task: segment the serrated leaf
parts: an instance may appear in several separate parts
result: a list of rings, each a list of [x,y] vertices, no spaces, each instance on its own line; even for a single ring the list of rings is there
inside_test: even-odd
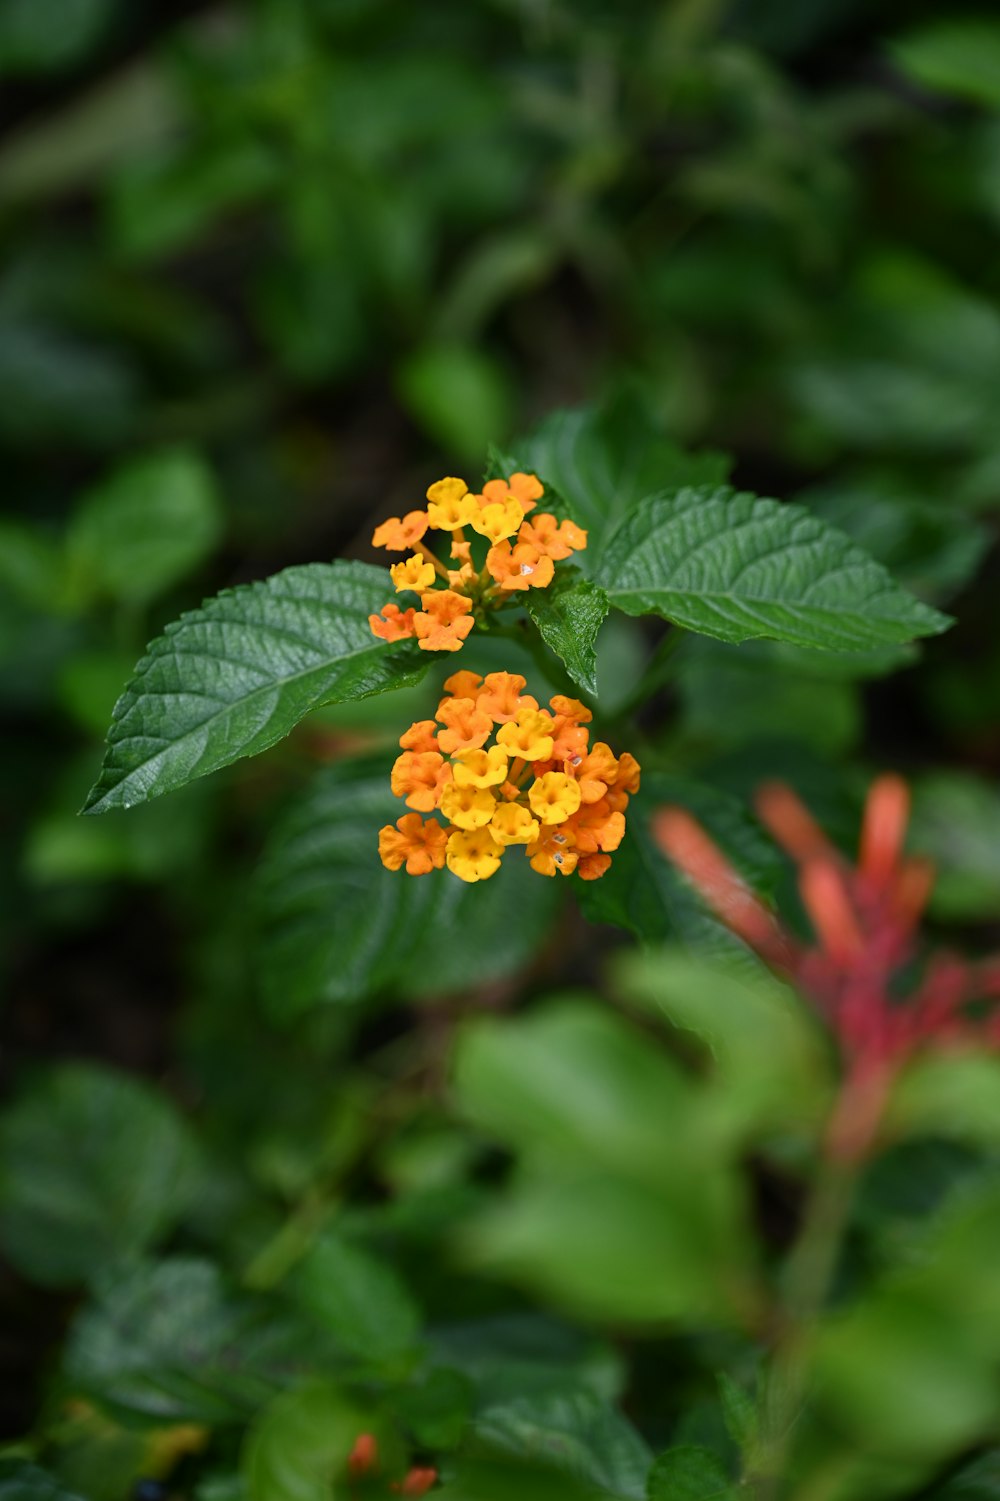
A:
[[[588,549],[577,560],[584,571],[596,578],[602,549],[613,528],[648,494],[688,485],[714,485],[726,480],[730,464],[724,455],[711,452],[687,454],[649,422],[638,403],[625,397],[614,400],[601,407],[553,413],[531,437],[515,445],[515,465],[536,473],[545,485],[553,489],[575,519],[589,531]]]
[[[190,1193],[192,1150],[185,1124],[167,1099],[137,1080],[94,1065],[72,1064],[60,1066],[0,1118],[0,1245],[15,1264],[29,1279],[57,1287],[88,1279],[112,1260],[148,1247],[173,1224]]]
[[[211,471],[195,451],[171,448],[127,463],[84,497],[71,523],[66,541],[69,566],[84,592],[96,591],[133,605],[145,605],[181,579],[206,558],[218,542],[222,528],[222,512]]]
[[[647,497],[620,523],[596,561],[594,577],[605,589],[612,604],[629,614],[656,613],[686,628],[732,643],[767,636],[802,646],[835,651],[862,651],[945,630],[950,620],[897,587],[888,573],[858,546],[799,507],[722,488],[703,487]]]
[[[427,658],[407,642],[402,648],[376,639],[367,620],[393,593],[385,570],[360,563],[339,561],[288,568],[264,581],[227,590],[180,618],[152,643],[115,708],[102,771],[83,809],[93,814],[145,801],[277,743],[309,711],[321,705],[366,697],[414,681],[427,669]]]
[[[344,764],[321,772],[273,834],[255,878],[255,904],[259,913],[257,971],[265,1001],[274,1014],[286,1017],[318,1001],[352,1001],[395,984],[404,985],[408,996],[444,993],[510,974],[527,962],[545,937],[560,893],[555,883],[536,876],[519,849],[489,881],[472,886],[443,870],[416,878],[383,869],[377,854],[378,830],[408,810],[390,791],[388,762],[367,760]]]
[[[106,1273],[92,1301],[80,1312],[70,1332],[63,1372],[72,1388],[129,1418],[157,1422],[232,1423],[255,1413],[312,1353],[305,1326],[293,1322],[264,1300],[253,1300],[230,1291],[216,1266],[197,1258],[179,1257]]]
[[[558,571],[552,584],[545,590],[529,591],[526,607],[547,646],[560,658],[573,680],[588,694],[596,696],[597,687],[595,643],[599,629],[610,608],[608,597],[598,585],[580,576],[576,569]]]
[[[313,1322],[330,1334],[338,1346],[353,1356],[379,1367],[392,1367],[412,1360],[418,1341],[421,1315],[392,1267],[362,1249],[352,1245],[331,1233],[317,1241],[294,1271],[287,1291],[296,1305]]]
[[[718,1457],[709,1449],[694,1445],[680,1445],[665,1452],[657,1458],[650,1473],[647,1488],[647,1501],[731,1501],[735,1494],[735,1489]]]

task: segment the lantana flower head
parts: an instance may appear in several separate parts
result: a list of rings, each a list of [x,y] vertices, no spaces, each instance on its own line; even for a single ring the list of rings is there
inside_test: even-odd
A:
[[[374,530],[372,545],[410,555],[389,568],[397,594],[419,596],[419,606],[390,602],[368,620],[374,635],[391,642],[413,637],[423,651],[456,651],[485,616],[517,601],[526,590],[549,587],[555,576],[555,563],[587,547],[587,532],[573,522],[535,509],[545,490],[536,475],[516,472],[507,478],[487,481],[479,493],[470,492],[463,478],[447,477],[428,487],[426,508],[388,519]],[[433,532],[448,534],[449,562],[438,557],[425,539]]]
[[[579,701],[556,694],[544,710],[526,690],[525,678],[511,673],[476,674],[462,671],[449,677],[434,720],[417,721],[400,739],[401,753],[392,769],[392,790],[417,811],[441,816],[428,818],[421,834],[411,813],[380,831],[378,852],[389,869],[425,874],[444,865],[461,879],[471,883],[492,877],[509,849],[523,848],[534,871],[548,877],[576,872],[586,880],[604,875],[625,833],[625,813],[630,795],[639,789],[640,766],[629,752],[617,758],[604,742],[589,743],[590,711]]]

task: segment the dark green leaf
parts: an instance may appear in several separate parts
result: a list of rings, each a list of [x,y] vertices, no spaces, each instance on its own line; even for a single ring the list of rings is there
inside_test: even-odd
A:
[[[27,1461],[16,1459],[0,1459],[0,1501],[82,1501],[81,1497],[65,1488],[51,1475]]]
[[[141,607],[190,573],[214,548],[221,534],[222,516],[212,474],[197,452],[172,448],[126,464],[84,498],[73,519],[67,539],[70,566],[83,587]]]
[[[377,851],[379,828],[407,811],[389,788],[389,764],[368,760],[324,770],[274,833],[256,877],[256,900],[261,917],[258,972],[265,997],[274,1014],[286,1016],[318,1000],[353,1000],[391,985],[404,985],[409,996],[445,993],[513,973],[527,962],[543,940],[560,893],[555,883],[536,876],[518,849],[488,882],[470,886],[443,870],[417,878],[382,868]]]
[[[630,614],[657,613],[687,628],[732,643],[763,636],[830,651],[861,651],[943,631],[949,619],[905,593],[863,550],[801,508],[721,488],[705,487],[645,498],[618,526],[594,566],[594,577],[603,585],[612,604]]]
[[[949,921],[988,921],[994,918],[1000,905],[1000,795],[994,783],[961,771],[945,771],[922,776],[915,783],[911,847],[932,859],[937,874],[930,904],[935,915]]]
[[[86,802],[85,812],[96,813],[146,800],[277,743],[310,710],[323,704],[365,697],[414,680],[429,664],[408,642],[403,649],[375,638],[368,624],[368,614],[378,612],[393,592],[385,570],[352,561],[291,567],[267,580],[227,590],[181,618],[151,644],[116,707],[102,771]]]
[[[82,1310],[72,1328],[65,1358],[65,1376],[73,1388],[125,1416],[155,1422],[233,1423],[257,1411],[312,1352],[306,1325],[295,1324],[268,1303],[240,1297],[227,1288],[218,1269],[209,1262],[190,1258],[176,1258],[153,1264],[138,1264],[125,1274],[107,1273],[92,1303]]]
[[[624,397],[599,408],[553,413],[531,437],[515,446],[515,459],[519,468],[536,473],[546,486],[553,488],[575,519],[589,531],[588,549],[577,558],[584,570],[597,578],[604,545],[613,528],[625,518],[644,495],[689,485],[712,485],[724,482],[729,468],[728,459],[717,453],[686,454],[652,425],[635,401]],[[560,508],[547,496],[544,504]]]
[[[537,1466],[554,1469],[571,1480],[594,1487],[602,1496],[640,1500],[646,1496],[645,1481],[653,1457],[644,1440],[616,1409],[587,1393],[527,1397],[486,1410],[475,1420],[473,1443]]]
[[[656,1459],[649,1477],[647,1491],[648,1501],[734,1501],[736,1490],[719,1458],[710,1450],[696,1445],[683,1445],[668,1450]]]
[[[405,405],[435,441],[467,462],[477,462],[489,442],[509,430],[512,396],[510,380],[497,360],[477,347],[451,344],[426,346],[408,357],[399,372],[399,386]]]
[[[892,56],[901,69],[923,87],[960,97],[993,109],[1000,107],[1000,24],[990,16],[947,16],[942,14],[894,42],[891,47]]]
[[[329,1233],[316,1242],[294,1271],[289,1286],[290,1297],[312,1323],[327,1332],[340,1347],[354,1357],[376,1366],[393,1368],[411,1362],[417,1346],[420,1323],[419,1311],[393,1269],[375,1256]]]
[[[363,1414],[347,1402],[333,1386],[317,1381],[279,1396],[252,1428],[244,1445],[242,1467],[249,1501],[327,1501],[345,1491],[348,1458],[358,1435],[372,1427]]]
[[[191,1151],[186,1128],[169,1101],[139,1081],[93,1065],[69,1064],[60,1066],[5,1112],[0,1122],[0,1240],[8,1256],[25,1275],[44,1284],[63,1285],[88,1279],[113,1259],[148,1247],[174,1223],[190,1192]]]
[[[6,0],[0,8],[0,70],[11,73],[39,73],[68,67],[87,55],[99,38],[115,8],[115,0]]]
[[[997,1501],[1000,1496],[1000,1450],[993,1449],[965,1465],[941,1486],[931,1493],[929,1501]]]
[[[661,942],[668,937],[678,938],[705,951],[748,954],[712,914],[659,848],[652,835],[650,821],[657,808],[674,803],[694,814],[753,888],[766,891],[776,878],[781,863],[773,847],[765,840],[739,800],[704,783],[656,772],[644,772],[641,791],[630,803],[626,818],[628,832],[608,871],[599,881],[574,881],[577,898],[588,920],[621,926],[647,942]]]
[[[597,688],[595,643],[599,629],[608,612],[609,602],[603,590],[592,582],[581,578],[576,569],[559,569],[552,584],[545,590],[530,591],[525,605],[547,645],[562,661],[573,680],[587,693],[596,696]]]

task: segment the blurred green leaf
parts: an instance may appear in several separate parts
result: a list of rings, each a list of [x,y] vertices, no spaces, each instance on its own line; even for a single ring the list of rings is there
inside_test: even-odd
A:
[[[491,442],[504,438],[510,428],[513,403],[511,384],[499,361],[478,349],[461,345],[430,345],[409,356],[397,372],[400,395],[409,411],[439,446],[469,463],[476,463]]]
[[[220,217],[257,199],[273,187],[280,177],[280,160],[259,141],[241,138],[218,144],[200,141],[195,149],[179,155],[152,152],[125,166],[114,181],[110,201],[111,232],[118,247],[126,256],[144,258],[174,253],[213,225]]]
[[[926,88],[950,94],[993,109],[1000,108],[1000,24],[988,15],[971,15],[965,16],[941,16],[924,23],[893,42],[890,51],[894,61],[907,75]]]
[[[929,1501],[996,1501],[1000,1494],[1000,1451],[994,1449],[963,1465],[959,1471],[930,1493]]]
[[[72,1327],[64,1359],[64,1374],[72,1389],[95,1399],[124,1418],[161,1424],[171,1422],[231,1424],[248,1418],[307,1361],[311,1352],[306,1325],[298,1325],[268,1302],[243,1298],[228,1288],[219,1269],[207,1260],[178,1257],[154,1263],[139,1263],[122,1272],[105,1269],[92,1301],[80,1311]]]
[[[31,1280],[58,1287],[90,1279],[110,1261],[149,1247],[175,1223],[191,1192],[191,1147],[185,1125],[168,1099],[139,1081],[93,1064],[63,1064],[35,1083],[31,1091],[7,1108],[0,1120],[0,1242],[13,1263]]]
[[[473,886],[444,871],[417,878],[383,869],[377,854],[379,828],[404,811],[389,786],[390,762],[360,759],[320,773],[274,831],[255,878],[255,905],[259,915],[257,969],[263,996],[274,1015],[286,1018],[317,1001],[353,1001],[391,985],[403,986],[410,997],[441,995],[511,975],[531,959],[546,935],[560,894],[554,881],[543,885],[518,850],[488,882]]]
[[[370,1422],[333,1387],[323,1382],[316,1381],[281,1395],[266,1409],[251,1430],[243,1448],[242,1467],[249,1501],[328,1501],[344,1489],[348,1458],[359,1433],[371,1430]]]
[[[598,632],[608,612],[609,602],[603,590],[588,580],[580,578],[576,569],[558,569],[553,583],[545,590],[529,591],[526,607],[547,645],[560,659],[573,679],[586,693],[597,696],[597,660],[595,646]]]
[[[571,1480],[592,1487],[599,1495],[643,1501],[646,1494],[645,1483],[652,1459],[651,1451],[634,1428],[614,1408],[588,1394],[525,1397],[508,1404],[487,1409],[477,1417],[472,1442],[476,1450],[481,1446],[540,1467],[551,1468]]]
[[[65,1488],[51,1475],[26,1460],[0,1458],[0,1501],[84,1501],[81,1497]]]
[[[0,11],[0,69],[12,73],[42,73],[66,68],[84,59],[101,38],[117,8],[117,0],[6,0]]]
[[[574,518],[589,531],[588,550],[577,559],[586,572],[596,576],[607,537],[644,496],[685,486],[718,484],[725,480],[730,465],[724,455],[712,453],[687,454],[654,427],[635,400],[625,395],[597,408],[553,413],[532,436],[514,445],[516,467],[534,473],[563,500]]]
[[[384,570],[356,562],[338,562],[289,568],[267,580],[226,590],[168,627],[166,633],[151,643],[116,706],[103,767],[82,811],[97,813],[147,800],[277,743],[310,710],[322,704],[364,697],[415,681],[428,665],[408,642],[403,649],[374,637],[367,618],[381,609],[391,588]]]
[[[956,770],[931,773],[915,780],[913,818],[910,839],[911,847],[932,860],[936,872],[931,900],[933,914],[947,921],[973,921],[992,920],[1000,909],[1000,794],[995,785],[971,774]]]
[[[192,572],[212,552],[222,533],[222,513],[211,471],[197,453],[183,448],[151,453],[118,468],[109,479],[83,497],[66,537],[69,564],[84,594],[105,593],[130,605],[144,606]]]
[[[43,323],[11,320],[0,323],[0,435],[14,448],[31,450],[55,442],[99,451],[122,440],[136,418],[140,402],[140,380],[124,348],[102,346]]]
[[[656,1459],[649,1477],[647,1492],[648,1501],[733,1501],[736,1490],[719,1458],[709,1449],[693,1445],[683,1445],[667,1450]]]
[[[657,1010],[678,1026],[699,1035],[711,1053],[721,1119],[731,1121],[740,1133],[790,1127],[812,1133],[820,1127],[831,1105],[835,1086],[830,1049],[802,1000],[770,974],[737,972],[680,951],[623,954],[616,962],[613,976],[627,999]]]
[[[839,651],[864,650],[945,630],[950,620],[903,592],[883,569],[862,550],[800,508],[728,490],[704,488],[646,497],[618,524],[596,561],[594,572],[613,605],[629,614],[657,613],[686,628],[733,643],[764,635],[801,646]]]
[[[329,1333],[338,1346],[354,1357],[378,1369],[398,1370],[412,1362],[418,1346],[420,1314],[406,1288],[391,1266],[373,1255],[328,1231],[311,1248],[293,1272],[288,1291],[295,1305],[318,1327]]]
[[[918,1056],[903,1072],[892,1094],[886,1125],[889,1137],[928,1136],[957,1140],[992,1149],[1000,1143],[1000,1059],[984,1051],[934,1051]]]

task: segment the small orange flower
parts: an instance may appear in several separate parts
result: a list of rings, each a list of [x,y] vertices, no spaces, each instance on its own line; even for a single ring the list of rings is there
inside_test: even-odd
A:
[[[560,522],[551,513],[539,513],[530,522],[524,521],[519,532],[519,540],[529,543],[541,554],[558,561],[570,557],[573,552],[585,549],[587,545],[587,532],[568,519]]]
[[[522,676],[505,672],[487,674],[477,700],[479,708],[489,715],[497,724],[513,720],[524,710],[538,711],[538,704],[535,698],[523,693],[527,681]]]
[[[625,821],[623,813],[613,811],[605,799],[599,802],[583,805],[573,822],[573,833],[577,847],[582,854],[601,852],[609,853],[618,848],[625,833]]]
[[[397,592],[409,590],[419,593],[431,587],[434,581],[435,567],[419,553],[415,553],[402,562],[392,565],[389,571]]]
[[[380,638],[392,642],[417,635],[416,612],[413,607],[401,612],[399,606],[391,602],[384,606],[381,615],[369,615],[369,624],[373,633]]]
[[[584,880],[593,880],[598,879],[605,875],[612,863],[609,854],[587,854],[580,858],[576,866],[577,874]]]
[[[618,760],[615,788],[627,794],[633,794],[639,791],[640,785],[640,774],[641,768],[632,753],[625,751]]]
[[[379,835],[379,854],[384,866],[395,872],[405,864],[407,874],[422,875],[444,867],[448,840],[447,831],[435,820],[422,820],[417,812],[401,816],[395,827],[388,825],[382,828]]]
[[[481,748],[490,736],[493,726],[490,716],[479,709],[476,701],[470,698],[445,698],[438,707],[437,719],[447,727],[438,733],[438,743],[442,751],[448,754]]]
[[[489,878],[499,867],[503,846],[497,842],[488,826],[468,831],[455,829],[448,838],[446,849],[446,862],[449,870],[461,879],[470,883]]]
[[[437,806],[440,790],[444,783],[450,779],[451,771],[443,756],[437,751],[417,752],[406,750],[396,760],[391,771],[391,787],[394,794],[405,798],[407,806],[422,812],[430,812]]]
[[[460,595],[451,590],[439,590],[422,595],[423,612],[416,614],[414,622],[420,648],[426,650],[458,650],[464,640],[472,630],[474,622],[471,616],[472,602],[468,597]]]
[[[569,758],[567,766],[579,780],[582,798],[585,803],[593,803],[604,797],[610,787],[616,780],[618,769],[617,761],[608,745],[603,742],[597,742],[588,754],[577,765],[574,757]]]
[[[372,545],[391,551],[411,551],[425,534],[429,523],[428,512],[421,510],[409,511],[403,518],[394,517],[390,518],[377,527],[372,537]]]
[[[560,826],[549,826],[542,829],[540,837],[526,848],[531,867],[539,874],[553,878],[556,874],[569,875],[576,869],[579,857],[573,845],[571,833]]]
[[[552,558],[543,555],[529,543],[519,542],[512,548],[509,541],[503,541],[490,548],[485,564],[491,576],[501,589],[507,591],[548,587],[554,576],[554,564]]]
[[[518,802],[502,802],[495,805],[490,826],[494,838],[502,845],[522,844],[529,845],[538,839],[541,826],[528,809]]]
[[[440,799],[440,809],[445,818],[456,828],[467,831],[482,828],[491,823],[497,804],[491,790],[469,786],[460,786],[454,781],[450,781],[442,789]]]
[[[469,494],[464,481],[452,477],[438,482],[427,491],[429,525],[434,529],[454,531],[467,524],[478,509],[475,498]]]
[[[487,749],[473,749],[454,753],[453,777],[458,786],[470,786],[478,788],[495,788],[505,783],[508,769],[508,757],[503,747],[495,745]]]
[[[434,720],[423,720],[415,722],[399,739],[399,744],[402,749],[417,752],[436,752],[438,748],[436,736],[437,726]]]
[[[481,675],[468,670],[460,670],[446,678],[443,686],[446,693],[458,698],[475,698],[478,690],[483,680]]]
[[[535,780],[529,791],[529,804],[536,816],[545,824],[562,824],[579,809],[581,802],[580,787],[573,779],[560,772],[547,772]]]
[[[481,535],[489,539],[492,544],[497,544],[503,540],[516,535],[523,523],[523,511],[515,496],[503,501],[486,503],[469,519],[472,528]]]
[[[507,482],[510,489],[517,497],[525,513],[533,509],[544,493],[544,489],[536,475],[516,472],[509,477]]]
[[[563,695],[556,695],[549,701],[553,712],[557,716],[563,716],[568,720],[580,725],[590,723],[593,717],[592,712],[579,700]]]

